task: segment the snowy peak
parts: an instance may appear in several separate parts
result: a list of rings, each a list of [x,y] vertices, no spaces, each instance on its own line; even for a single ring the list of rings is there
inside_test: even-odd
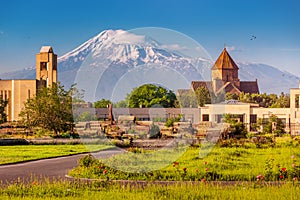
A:
[[[210,69],[214,62],[203,56],[187,56],[186,52],[180,50],[186,47],[183,45],[177,44],[178,40],[174,41],[174,44],[163,44],[162,40],[158,42],[154,39],[146,35],[137,34],[129,31],[121,30],[105,30],[82,44],[73,50],[58,58],[58,78],[61,83],[67,87],[73,84],[78,73],[83,66],[98,72],[95,76],[100,77],[106,77],[103,83],[109,82],[111,84],[115,84],[119,79],[130,71],[135,70],[141,67],[144,68],[155,65],[162,68],[157,71],[162,71],[168,68],[168,75],[161,80],[170,80],[170,73],[175,72],[186,79],[188,83],[195,80],[210,80],[211,73]],[[297,86],[299,79],[300,78],[271,66],[257,63],[238,63],[239,69],[239,76],[241,80],[253,80],[258,79],[259,88],[261,92],[273,93],[288,92],[289,88]],[[5,79],[35,79],[35,68],[28,70],[21,70],[10,73],[1,74],[0,78]],[[102,88],[101,92],[112,91],[114,88]],[[177,88],[170,88],[175,91]],[[85,75],[83,78],[89,79]],[[182,85],[180,88],[184,88]]]
[[[95,56],[100,51],[108,49],[112,47],[121,46],[122,44],[128,53],[132,50],[131,46],[140,47],[149,46],[153,47],[157,47],[158,45],[155,41],[145,36],[139,35],[134,34],[123,30],[105,30],[81,45],[70,52],[60,57],[59,58],[59,62],[61,62],[73,57],[78,57],[76,56],[81,55],[80,59],[78,60],[82,60],[91,52],[93,52]],[[120,49],[119,52],[120,54]]]
[[[183,60],[186,64],[190,64],[190,60],[188,60],[167,49],[162,45],[153,39],[147,36],[142,35],[138,35],[127,31],[121,30],[105,30],[96,36],[92,38],[72,51],[58,58],[58,62],[70,62],[74,63],[78,62],[80,63],[84,61],[87,56],[91,53],[92,57],[102,62],[106,61],[106,63],[111,62],[111,63],[128,64],[135,66],[143,64],[151,63],[162,64],[175,63],[178,61],[182,62]]]

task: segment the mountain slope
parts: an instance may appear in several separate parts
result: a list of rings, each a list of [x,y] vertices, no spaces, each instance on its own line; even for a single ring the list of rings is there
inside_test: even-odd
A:
[[[253,80],[257,79],[258,81],[260,92],[262,93],[266,92],[267,93],[275,93],[277,94],[281,92],[288,93],[290,88],[294,88],[298,87],[298,81],[299,83],[300,78],[288,72],[285,72],[280,70],[276,68],[265,64],[253,63],[238,63],[239,67],[239,76],[241,80]]]
[[[170,49],[149,37],[128,32],[121,30],[108,30],[102,32],[68,53],[58,58],[58,80],[67,87],[77,82],[79,89],[84,89],[87,100],[93,100],[101,98],[111,98],[116,95],[116,100],[122,99],[132,88],[148,82],[164,85],[175,91],[179,88],[189,88],[191,80],[210,80],[210,69],[213,63],[202,58],[190,58]],[[240,80],[253,80],[258,79],[260,92],[272,93],[289,92],[289,88],[297,86],[299,78],[287,72],[284,72],[274,67],[262,64],[246,63],[238,63]],[[26,69],[0,75],[1,79],[35,79],[35,68]]]

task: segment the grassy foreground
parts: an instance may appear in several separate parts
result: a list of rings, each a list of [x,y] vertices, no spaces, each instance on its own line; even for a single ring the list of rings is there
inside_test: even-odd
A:
[[[298,184],[289,183],[278,186],[263,186],[256,183],[248,183],[244,185],[228,186],[212,185],[205,183],[200,183],[196,185],[188,184],[190,183],[165,186],[163,185],[149,185],[142,187],[108,183],[104,182],[85,183],[70,183],[66,182],[46,183],[33,182],[28,185],[19,184],[11,185],[6,188],[0,188],[0,195],[2,200],[15,199],[33,200],[44,199],[70,199],[74,200],[79,199],[132,199],[136,200],[143,199],[265,199],[263,200],[272,199],[298,199],[300,192],[300,188]]]
[[[27,145],[5,146],[1,146],[0,149],[0,164],[6,164],[20,162],[24,161],[35,160],[44,158],[48,158],[60,156],[71,155],[75,154],[101,150],[109,148],[113,147],[112,146],[106,145],[87,145],[79,144],[73,145],[69,144],[66,144],[62,145]]]
[[[183,153],[181,157],[176,160],[170,161],[167,166],[161,168],[153,171],[147,170],[151,164],[157,165],[169,158],[171,158],[170,154],[165,153],[161,154],[157,153],[151,156],[151,152],[143,152],[129,153],[125,155],[121,154],[104,160],[97,160],[87,156],[81,159],[79,166],[71,171],[70,175],[78,177],[108,179],[139,180],[176,180],[195,181],[203,179],[213,181],[255,181],[259,178],[268,181],[300,180],[300,156],[299,145],[294,146],[280,146],[264,148],[248,147],[220,147],[216,146],[210,151],[208,155],[202,158],[198,155],[204,149],[191,147]],[[136,172],[131,171],[136,170]]]

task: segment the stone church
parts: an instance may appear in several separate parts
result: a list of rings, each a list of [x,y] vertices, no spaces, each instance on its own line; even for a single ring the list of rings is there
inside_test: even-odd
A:
[[[212,81],[192,81],[191,86],[192,91],[196,91],[198,87],[206,87],[209,91],[213,91],[215,94],[224,93],[228,92],[234,94],[239,94],[243,92],[246,93],[259,93],[259,90],[257,80],[253,81],[240,81],[238,74],[239,69],[237,65],[231,57],[225,48],[214,64],[211,69],[211,75]]]
[[[13,121],[18,120],[18,116],[23,107],[25,102],[32,96],[36,95],[38,88],[45,87],[51,87],[53,83],[57,83],[57,55],[55,55],[51,46],[42,46],[39,53],[36,56],[36,80],[0,80],[0,95],[3,99],[8,101],[8,104],[5,109],[5,113],[7,114],[7,121]]]

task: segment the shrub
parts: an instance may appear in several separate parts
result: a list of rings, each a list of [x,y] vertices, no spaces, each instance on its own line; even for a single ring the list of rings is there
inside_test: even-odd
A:
[[[233,136],[243,137],[245,138],[247,134],[247,130],[243,122],[240,122],[236,120],[237,116],[229,114],[225,114],[224,119],[225,117],[225,122],[230,124],[230,134]]]
[[[150,128],[149,134],[149,138],[160,138],[161,136],[161,135],[160,131],[159,126],[152,124]]]
[[[180,115],[174,118],[168,118],[165,123],[165,126],[168,127],[172,127],[174,123],[174,122],[178,122],[182,119],[182,115]]]
[[[95,160],[91,154],[89,154],[85,156],[81,158],[80,158],[79,162],[79,166],[84,167],[88,167],[92,166]]]

